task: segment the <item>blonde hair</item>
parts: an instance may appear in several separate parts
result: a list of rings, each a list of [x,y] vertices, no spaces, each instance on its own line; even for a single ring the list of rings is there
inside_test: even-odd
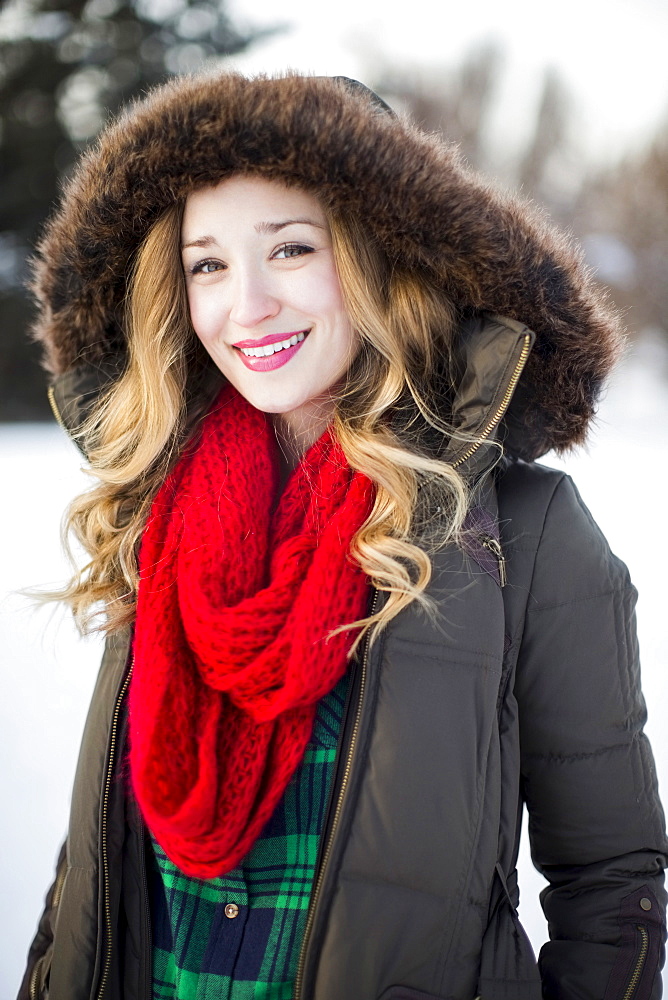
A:
[[[431,576],[431,552],[458,536],[468,507],[464,480],[452,466],[436,457],[451,434],[442,414],[443,399],[449,397],[449,352],[455,312],[444,293],[419,272],[395,269],[354,220],[329,215],[333,248],[344,300],[362,344],[338,397],[333,424],[349,463],[376,483],[374,508],[354,539],[351,555],[376,588],[388,594],[382,607],[362,620],[340,626],[360,629],[354,647],[368,629],[372,637],[413,600],[430,608],[425,592]],[[99,615],[103,616],[97,627],[110,632],[133,621],[138,580],[137,547],[152,499],[212,402],[223,378],[205,353],[190,323],[179,249],[182,206],[173,205],[154,224],[137,253],[126,300],[130,351],[125,372],[103,397],[78,435],[90,461],[90,472],[98,484],[72,502],[66,516],[65,535],[72,533],[92,558],[55,597],[68,601],[82,631],[90,631]],[[441,512],[434,522],[431,509]]]

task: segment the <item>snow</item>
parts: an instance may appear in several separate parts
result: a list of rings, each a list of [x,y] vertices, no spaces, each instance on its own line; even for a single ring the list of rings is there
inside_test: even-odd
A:
[[[51,882],[55,857],[66,828],[70,793],[80,737],[101,651],[100,639],[80,639],[67,615],[52,606],[33,608],[29,599],[16,592],[24,588],[53,586],[65,579],[67,568],[59,548],[59,521],[68,500],[87,485],[79,453],[58,427],[47,425],[0,425],[0,462],[8,474],[0,505],[4,534],[0,582],[0,642],[4,696],[0,704],[0,799],[5,813],[0,829],[0,870],[3,889],[0,916],[0,996],[15,996],[46,888]],[[662,511],[665,505],[668,450],[668,357],[661,341],[648,339],[631,354],[616,376],[603,405],[588,451],[560,461],[550,455],[545,464],[567,468],[617,554],[627,562],[640,593],[638,613],[644,688],[650,714],[647,731],[653,743],[660,783],[668,790],[668,728],[661,722],[668,717],[668,693],[663,668],[668,650],[668,634],[664,626],[667,596]],[[524,844],[520,857],[521,916],[536,948],[547,936],[536,893],[544,883],[532,867]]]

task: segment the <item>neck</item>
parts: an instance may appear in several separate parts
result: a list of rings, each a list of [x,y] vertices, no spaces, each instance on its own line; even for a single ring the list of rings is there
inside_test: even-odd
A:
[[[333,417],[335,404],[332,398],[325,400],[313,400],[297,409],[284,414],[275,414],[272,419],[275,433],[281,454],[281,463],[288,475],[296,467],[305,451],[323,434]]]

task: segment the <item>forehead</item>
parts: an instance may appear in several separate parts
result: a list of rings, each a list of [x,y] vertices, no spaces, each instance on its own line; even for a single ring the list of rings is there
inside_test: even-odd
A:
[[[290,187],[279,181],[251,176],[236,176],[226,179],[216,185],[198,189],[190,194],[186,201],[183,219],[183,236],[198,235],[192,231],[201,227],[210,228],[215,224],[221,224],[227,228],[247,225],[252,228],[264,222],[271,223],[293,220],[311,221],[322,225],[326,223],[325,214],[317,198],[302,188]]]

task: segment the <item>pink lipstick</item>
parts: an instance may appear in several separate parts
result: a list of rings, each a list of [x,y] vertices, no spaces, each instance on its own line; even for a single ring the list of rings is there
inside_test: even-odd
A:
[[[301,347],[311,330],[303,330],[298,332],[269,335],[263,338],[233,343],[232,347],[239,351],[240,358],[246,367],[253,371],[271,371],[283,366],[294,356]]]
[[[239,349],[243,348],[252,349],[272,345],[289,339],[300,334],[310,332],[307,330],[299,330],[290,332],[273,334],[260,338],[246,340],[233,343],[232,346]]]

